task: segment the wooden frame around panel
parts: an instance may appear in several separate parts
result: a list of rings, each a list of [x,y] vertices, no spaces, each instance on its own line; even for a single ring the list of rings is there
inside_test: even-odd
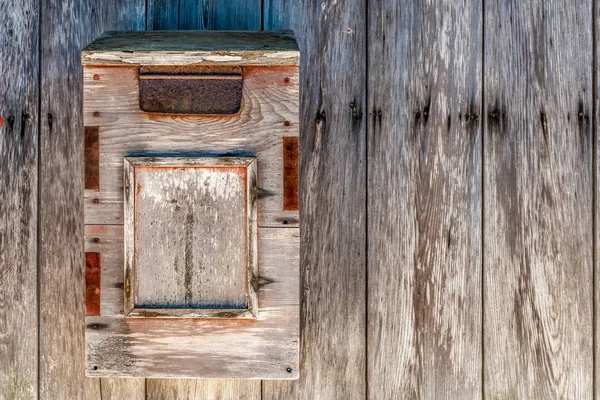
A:
[[[195,318],[258,318],[258,296],[257,225],[256,207],[257,193],[257,168],[256,157],[125,157],[124,162],[124,255],[124,313],[125,317]],[[246,167],[247,180],[246,185],[246,225],[247,233],[246,248],[247,260],[246,289],[247,309],[211,309],[189,308],[140,308],[135,306],[134,284],[135,280],[135,223],[134,219],[135,211],[135,191],[130,189],[135,187],[135,167],[172,167],[176,168],[185,167],[199,168],[208,167]]]

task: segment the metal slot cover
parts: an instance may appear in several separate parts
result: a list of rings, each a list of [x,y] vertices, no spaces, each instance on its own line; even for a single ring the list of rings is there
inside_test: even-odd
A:
[[[241,67],[183,66],[142,66],[140,70],[139,80],[140,110],[151,113],[202,115],[229,115],[238,113],[241,106],[243,77]]]

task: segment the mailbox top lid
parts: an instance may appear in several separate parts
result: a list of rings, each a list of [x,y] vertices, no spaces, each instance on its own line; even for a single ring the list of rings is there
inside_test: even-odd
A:
[[[103,34],[82,50],[82,65],[130,65],[191,65],[256,66],[299,66],[300,53],[293,31],[111,31]]]

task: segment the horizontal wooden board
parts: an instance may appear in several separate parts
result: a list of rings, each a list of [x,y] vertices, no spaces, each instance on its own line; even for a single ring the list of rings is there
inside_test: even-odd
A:
[[[259,317],[253,320],[182,319],[178,320],[125,318],[121,315],[107,315],[106,308],[102,309],[102,317],[86,317],[87,373],[91,376],[210,377],[290,379],[298,378],[299,326],[299,229],[259,228],[258,235],[260,239],[258,252],[259,274]],[[122,281],[123,265],[116,263],[115,257],[103,257],[103,275],[108,282]],[[106,239],[114,248],[123,247],[118,238],[120,231],[114,230],[115,237]],[[86,247],[91,248],[94,241],[86,237]],[[110,309],[117,309],[118,305],[114,303]],[[116,301],[122,304],[122,297]]]
[[[138,32],[107,32],[85,48],[82,52],[82,64],[87,65],[173,65],[206,64],[250,66],[299,65],[300,52],[292,31],[142,31]]]
[[[298,136],[299,130],[298,102],[299,88],[297,67],[258,68],[245,68],[242,108],[238,115],[223,117],[204,117],[161,115],[144,113],[139,109],[138,68],[99,68],[85,67],[84,72],[84,116],[86,123],[100,126],[100,191],[85,190],[85,224],[123,224],[123,191],[122,178],[124,157],[149,155],[174,156],[225,155],[256,156],[258,164],[258,226],[298,226],[299,218],[298,211],[283,211],[283,169],[282,142],[284,136]]]

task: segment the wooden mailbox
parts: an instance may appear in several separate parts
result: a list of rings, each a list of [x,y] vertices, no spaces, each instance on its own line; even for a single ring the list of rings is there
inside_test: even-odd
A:
[[[299,51],[292,32],[108,32],[83,49],[85,200],[86,371],[89,376],[291,379],[298,378],[299,356],[299,138]]]

